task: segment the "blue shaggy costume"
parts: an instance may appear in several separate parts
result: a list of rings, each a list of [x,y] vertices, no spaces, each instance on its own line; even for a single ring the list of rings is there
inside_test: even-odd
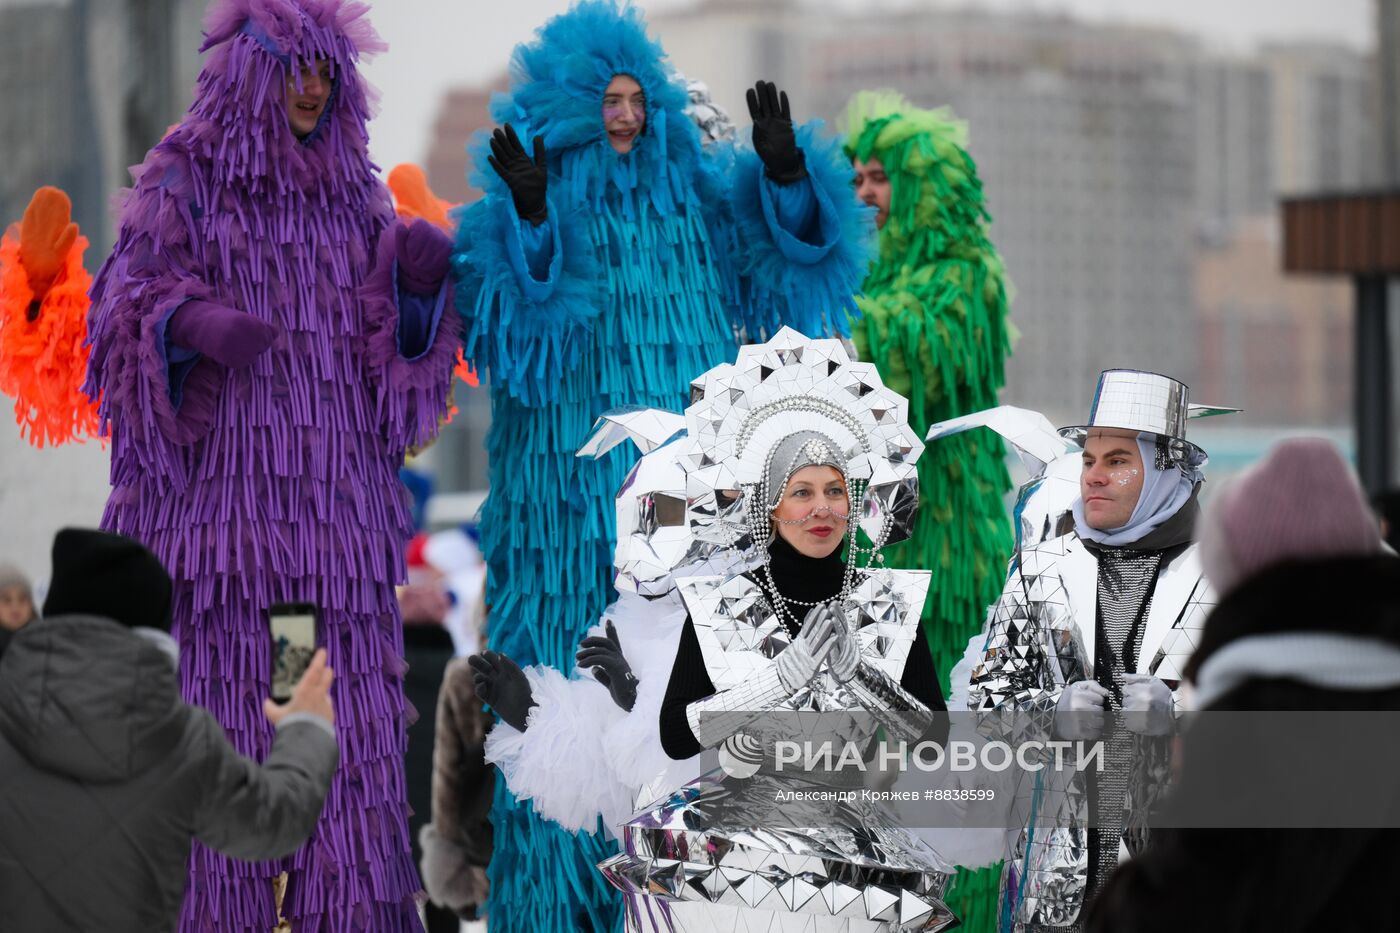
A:
[[[613,499],[633,459],[620,448],[599,461],[574,458],[597,415],[624,404],[682,410],[691,378],[733,357],[739,336],[761,340],[784,323],[812,336],[847,332],[846,315],[867,269],[874,225],[851,194],[849,161],[811,125],[796,128],[809,175],[785,186],[771,180],[751,145],[702,147],[699,131],[685,112],[687,93],[636,9],[590,0],[551,20],[513,54],[511,92],[493,101],[493,118],[516,128],[528,152],[538,135],[548,147],[548,220],[536,226],[519,218],[508,186],[486,165],[487,136],[474,140],[475,182],[487,196],[461,214],[453,264],[468,356],[489,381],[494,411],[488,440],[491,491],[482,514],[482,545],[488,564],[489,646],[519,661],[572,671],[576,645],[614,596],[612,587]],[[492,931],[610,930],[618,926],[620,901],[593,866],[615,850],[602,834],[572,834],[540,818],[502,785],[494,808],[495,850],[490,869]],[[646,126],[625,156],[611,148],[602,117],[603,90],[617,74],[631,76],[645,93]]]

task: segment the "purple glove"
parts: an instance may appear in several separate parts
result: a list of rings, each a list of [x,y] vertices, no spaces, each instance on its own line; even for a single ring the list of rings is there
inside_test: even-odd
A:
[[[404,290],[416,294],[428,296],[437,294],[447,273],[453,246],[451,240],[437,227],[424,219],[417,219],[410,225],[399,224],[395,230],[395,255],[398,266],[398,283]]]
[[[273,326],[241,311],[199,300],[185,302],[173,315],[167,325],[167,336],[177,346],[200,353],[231,369],[246,368],[275,341],[277,331]]]

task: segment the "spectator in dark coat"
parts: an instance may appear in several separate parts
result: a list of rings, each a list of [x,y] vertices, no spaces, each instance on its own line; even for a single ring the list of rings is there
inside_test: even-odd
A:
[[[1209,617],[1185,674],[1195,684],[1198,709],[1222,711],[1349,711],[1400,710],[1400,559],[1382,550],[1377,523],[1348,467],[1326,441],[1299,438],[1279,445],[1266,460],[1218,490],[1199,530],[1203,566],[1221,600]],[[1154,830],[1152,849],[1119,867],[1093,906],[1087,933],[1163,933],[1186,929],[1201,933],[1308,933],[1319,930],[1398,930],[1394,909],[1379,893],[1400,875],[1400,832],[1393,829],[1194,829]],[[1203,801],[1240,798],[1264,787],[1308,749],[1289,746],[1242,765],[1240,752],[1205,743],[1195,729],[1184,736],[1182,773],[1173,803],[1185,812]],[[1381,826],[1394,826],[1380,814],[1400,809],[1400,792],[1366,800]],[[1350,793],[1354,777],[1344,768],[1336,775],[1335,792]]]
[[[0,564],[0,658],[3,656],[13,634],[37,618],[31,586],[28,579],[18,568],[8,564]]]
[[[418,837],[431,818],[433,764],[438,698],[447,665],[452,661],[454,650],[452,637],[444,625],[450,606],[450,599],[442,575],[427,565],[423,555],[424,536],[420,535],[410,544],[408,555],[408,584],[399,588],[398,599],[403,620],[404,657],[408,667],[404,680],[405,695],[419,717],[409,725],[405,769],[410,810],[409,824],[415,865],[423,859]],[[430,902],[425,908],[428,933],[456,933],[460,926],[457,913]]]
[[[338,760],[329,690],[333,675],[320,651],[287,705],[265,702],[264,711],[279,733],[262,766],[238,756],[209,712],[182,703],[178,688],[178,647],[169,634],[172,582],[154,555],[136,542],[114,534],[65,528],[54,540],[52,580],[41,623],[18,631],[0,665],[0,929],[5,933],[73,933],[99,930],[157,933],[176,929],[192,838],[232,857],[261,861],[289,855],[310,836],[321,811]]]
[[[432,901],[449,909],[465,920],[477,919],[489,893],[486,870],[492,854],[493,830],[489,817],[495,786],[496,768],[485,760],[484,745],[493,718],[475,692],[472,669],[464,659],[455,659],[448,665],[437,704],[436,733],[432,785],[432,822],[422,830],[420,839],[423,852],[421,867],[425,887]],[[484,642],[485,603],[479,600],[473,610],[479,635]]]

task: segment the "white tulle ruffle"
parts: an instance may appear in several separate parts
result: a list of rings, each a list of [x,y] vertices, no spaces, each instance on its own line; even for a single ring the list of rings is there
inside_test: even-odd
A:
[[[531,801],[539,814],[571,831],[596,832],[600,812],[608,822],[631,812],[632,794],[615,780],[600,737],[607,726],[624,717],[606,689],[593,680],[568,680],[556,669],[534,666],[524,669],[536,702],[523,733],[499,721],[487,737],[485,755],[501,770],[512,793],[520,799]]]
[[[596,832],[599,817],[610,835],[635,812],[642,788],[667,790],[698,774],[698,761],[676,762],[667,757],[661,747],[659,728],[660,712],[686,613],[676,596],[653,600],[625,593],[606,612],[603,621],[613,621],[624,656],[638,679],[638,696],[630,714],[623,711],[590,672],[576,669],[569,680],[554,668],[532,667],[525,669],[535,702],[524,733],[499,722],[487,738],[486,757],[500,768],[512,792],[520,799],[530,800],[538,813],[571,831]],[[605,630],[601,623],[588,634],[602,636]]]

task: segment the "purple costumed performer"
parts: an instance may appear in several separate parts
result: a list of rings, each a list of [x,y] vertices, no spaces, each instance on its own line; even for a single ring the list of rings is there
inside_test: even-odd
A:
[[[273,878],[289,873],[283,912],[297,931],[418,931],[414,894],[419,888],[406,829],[401,624],[394,596],[410,526],[406,495],[396,475],[406,447],[430,439],[442,414],[460,336],[443,281],[450,249],[445,237],[425,222],[396,226],[388,195],[367,155],[368,95],[355,63],[383,46],[364,17],[367,5],[333,0],[216,0],[206,18],[206,60],[189,114],[147,156],[121,211],[119,241],[92,288],[90,394],[103,393],[101,414],[112,435],[111,494],[103,524],[144,541],[162,558],[174,579],[174,631],[181,648],[181,684],[186,699],[212,710],[242,753],[261,759],[273,735],[260,706],[269,689],[268,607],[277,602],[310,602],[319,606],[318,636],[337,675],[333,691],[342,761],[316,834],[301,851],[281,863],[243,864],[195,848],[180,930],[267,931],[276,924]]]

